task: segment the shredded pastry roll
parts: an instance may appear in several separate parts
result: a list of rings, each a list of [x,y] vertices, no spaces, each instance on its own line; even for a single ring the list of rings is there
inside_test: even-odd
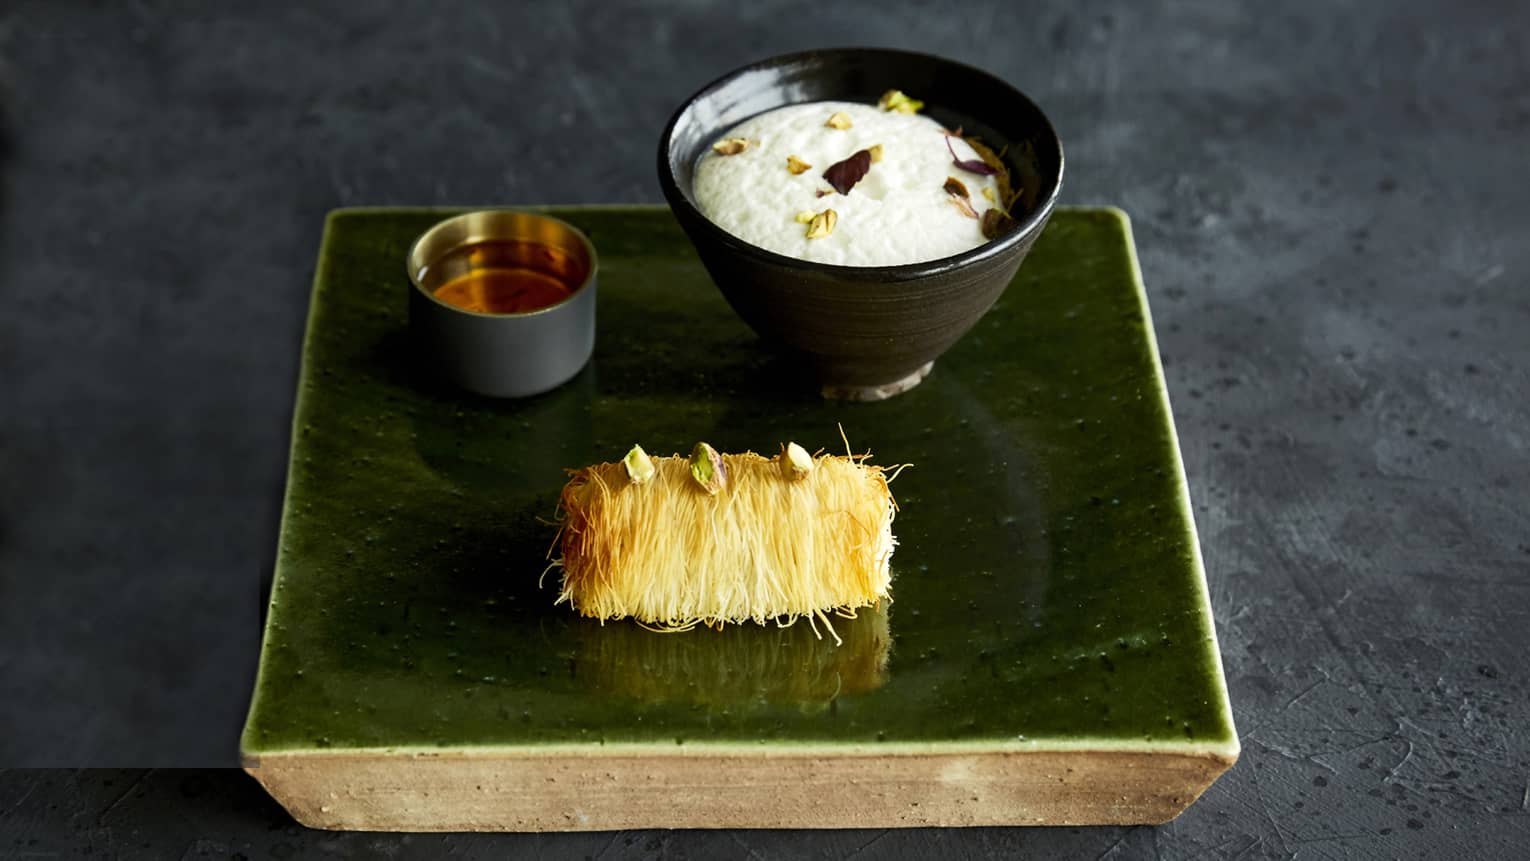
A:
[[[574,471],[561,493],[561,558],[552,564],[563,569],[559,603],[568,602],[579,614],[604,620],[628,617],[657,630],[675,630],[749,620],[787,625],[803,617],[828,623],[828,613],[852,614],[855,608],[877,605],[890,594],[890,559],[895,543],[890,527],[896,510],[884,468],[866,463],[867,456],[810,455],[794,442],[773,459],[753,453],[722,454],[699,442],[691,456],[650,457],[637,446],[620,462],[598,464]]]

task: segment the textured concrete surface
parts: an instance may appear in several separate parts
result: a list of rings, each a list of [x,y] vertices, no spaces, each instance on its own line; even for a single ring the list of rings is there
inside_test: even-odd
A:
[[[238,772],[10,773],[0,778],[0,855],[36,852],[277,857],[306,854],[639,856],[974,855],[1436,856],[1463,847],[1503,857],[1530,843],[1530,493],[1530,200],[1523,183],[1530,130],[1530,5],[1512,2],[1072,3],[759,3],[347,4],[6,3],[0,15],[0,481],[0,764],[12,766],[229,765],[254,671],[260,574],[269,568],[312,256],[324,212],[340,205],[658,201],[652,145],[672,106],[697,85],[744,60],[810,46],[859,43],[920,48],[985,66],[1027,90],[1055,117],[1070,158],[1064,202],[1121,204],[1134,218],[1196,507],[1244,758],[1186,814],[1164,828],[896,832],[383,837],[302,832]]]

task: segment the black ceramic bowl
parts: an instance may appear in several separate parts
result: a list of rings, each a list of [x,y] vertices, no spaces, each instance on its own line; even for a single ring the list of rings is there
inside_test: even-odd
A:
[[[677,110],[663,131],[658,150],[658,176],[668,202],[716,284],[739,315],[764,338],[813,366],[827,396],[874,400],[909,389],[927,375],[933,362],[975,324],[1003,293],[1054,208],[1063,170],[1062,146],[1046,115],[1023,93],[984,71],[930,55],[890,50],[852,48],[811,51],[770,58],[731,72],[703,87]],[[852,267],[809,262],[770,252],[741,240],[711,222],[699,210],[692,191],[693,170],[710,145],[726,131],[749,117],[784,105],[835,99],[874,104],[889,89],[899,89],[926,103],[922,113],[1004,152],[1014,186],[1024,190],[1014,212],[1017,226],[1002,237],[961,254],[932,261],[885,267]]]

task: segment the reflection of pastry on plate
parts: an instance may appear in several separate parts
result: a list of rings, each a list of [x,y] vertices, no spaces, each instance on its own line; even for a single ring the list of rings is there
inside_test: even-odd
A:
[[[806,624],[780,629],[773,626],[729,625],[718,631],[702,630],[657,636],[637,626],[581,624],[575,675],[593,690],[650,703],[669,702],[732,707],[763,703],[811,706],[826,704],[839,696],[867,693],[885,685],[891,638],[886,604],[876,608],[862,608],[853,619],[835,619],[835,629],[842,642],[816,637]]]
[[[789,624],[801,617],[828,623],[828,611],[876,605],[889,594],[889,560],[895,544],[890,527],[896,509],[883,468],[865,463],[865,456],[811,456],[794,442],[773,459],[752,453],[722,454],[699,442],[691,456],[649,457],[637,446],[620,463],[602,463],[575,471],[561,493],[561,541],[563,578],[560,598],[583,615],[604,620],[629,616],[643,624],[666,630],[749,620]]]

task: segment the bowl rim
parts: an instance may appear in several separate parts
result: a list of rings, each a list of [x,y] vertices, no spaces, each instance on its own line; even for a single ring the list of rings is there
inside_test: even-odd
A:
[[[1049,217],[1058,199],[1065,171],[1065,156],[1062,143],[1050,118],[1034,99],[1001,77],[975,66],[929,53],[888,48],[862,47],[828,47],[773,55],[739,66],[709,81],[685,98],[670,116],[659,138],[658,169],[661,187],[671,207],[683,206],[712,238],[741,253],[752,255],[779,267],[818,272],[826,272],[853,281],[905,281],[936,274],[1003,255],[1032,236]],[[957,254],[930,260],[884,266],[854,266],[810,261],[773,252],[743,240],[714,223],[690,200],[674,173],[670,158],[675,129],[682,115],[704,95],[749,72],[793,61],[826,55],[882,55],[931,61],[986,77],[1035,110],[1058,153],[1056,176],[1050,193],[1016,227],[1003,236]]]

